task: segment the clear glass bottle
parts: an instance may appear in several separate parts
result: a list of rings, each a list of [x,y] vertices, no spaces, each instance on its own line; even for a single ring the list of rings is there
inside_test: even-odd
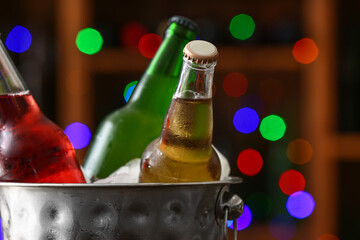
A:
[[[134,158],[140,158],[142,153],[147,145],[159,135],[164,117],[168,108],[177,85],[181,70],[182,60],[182,50],[185,45],[196,37],[197,25],[192,21],[186,18],[179,16],[174,16],[169,21],[169,25],[165,32],[165,36],[161,45],[146,71],[140,80],[127,104],[123,107],[109,114],[100,124],[95,134],[87,154],[85,158],[84,167],[86,174],[90,177],[96,176],[100,178],[104,178]]]
[[[151,142],[145,150],[142,156],[139,182],[185,182],[208,181],[219,180],[221,172],[221,167],[219,159],[212,146],[213,123],[212,96],[213,76],[218,54],[216,47],[212,44],[206,41],[196,40],[188,43],[184,48],[183,67],[179,83],[163,123],[162,129],[160,137]]]
[[[56,183],[86,183],[76,157],[74,148],[61,128],[44,116],[27,87],[16,70],[8,55],[2,42],[0,40],[0,181],[13,182]]]

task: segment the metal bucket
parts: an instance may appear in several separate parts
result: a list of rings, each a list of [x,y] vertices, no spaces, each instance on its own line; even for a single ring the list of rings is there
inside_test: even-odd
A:
[[[4,240],[118,240],[218,240],[227,238],[226,218],[235,219],[241,215],[243,208],[243,203],[238,196],[229,192],[229,185],[242,182],[240,178],[230,178],[226,180],[211,182],[168,184],[39,184],[13,183],[0,183],[0,208]]]

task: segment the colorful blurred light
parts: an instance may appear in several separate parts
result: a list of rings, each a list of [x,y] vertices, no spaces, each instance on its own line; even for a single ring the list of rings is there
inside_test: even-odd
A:
[[[243,229],[247,228],[250,224],[252,220],[252,213],[250,209],[247,205],[244,205],[244,210],[242,214],[237,220],[237,231],[243,230]],[[227,222],[227,226],[231,229],[233,229],[233,222],[234,221],[230,220]]]
[[[269,115],[262,120],[260,124],[260,132],[263,137],[264,138],[271,141],[275,141],[281,139],[284,135],[286,130],[286,126],[284,120],[280,117],[276,115]]]
[[[246,14],[240,14],[234,17],[233,17],[230,23],[229,28],[231,34],[234,38],[242,40],[246,40],[252,36],[255,30],[255,23],[251,16],[250,16]]]
[[[92,28],[86,28],[79,31],[76,38],[76,44],[79,50],[84,53],[90,55],[92,55],[100,51],[102,47],[103,43],[103,39],[100,33],[96,30]]]
[[[259,122],[259,117],[256,111],[250,108],[245,107],[236,111],[236,112],[233,118],[233,123],[236,130],[242,133],[248,134],[256,130],[258,126]]]
[[[32,41],[32,37],[30,32],[27,28],[20,26],[17,25],[10,31],[6,39],[5,44],[7,48],[11,51],[18,53],[21,53],[29,49],[31,45]]]
[[[81,149],[85,147],[90,143],[91,137],[91,132],[87,125],[77,122],[76,122],[69,124],[65,129],[65,133],[69,139],[75,149]]]
[[[312,157],[313,150],[311,144],[307,141],[303,139],[295,139],[289,143],[286,152],[287,156],[291,162],[295,163],[296,164],[304,164],[310,161]]]
[[[223,88],[226,94],[232,97],[239,97],[245,94],[247,90],[248,86],[248,81],[244,74],[242,74],[237,72],[233,72],[226,75],[223,82]]]
[[[140,52],[143,56],[147,58],[152,59],[157,51],[162,42],[162,38],[158,35],[153,33],[149,33],[144,35],[140,38],[138,48]]]
[[[307,64],[311,63],[316,60],[319,54],[319,50],[317,45],[316,44],[312,39],[308,38],[305,38],[298,40],[294,45],[292,52],[294,59],[298,62],[303,64]]]
[[[340,239],[336,236],[332,234],[326,233],[327,234],[323,234],[316,239],[318,240],[338,240]]]
[[[315,202],[312,196],[307,192],[303,191],[299,191],[294,193],[289,196],[286,205],[286,207],[290,215],[294,217],[295,218],[302,219],[307,217],[311,215],[315,207]]]
[[[123,93],[125,101],[128,102],[129,98],[130,98],[132,93],[138,82],[139,81],[135,81],[131,82],[125,87],[124,94]]]
[[[270,221],[269,229],[273,237],[278,240],[287,240],[292,239],[295,233],[296,229],[296,224],[291,217],[288,216],[284,214],[280,214],[272,218],[271,223]]]
[[[268,216],[269,216],[270,213],[272,208],[272,201],[269,195],[266,194],[262,192],[258,192],[251,194],[248,198],[246,202],[248,206],[252,209],[252,213],[255,219],[256,218],[264,218]]]
[[[129,22],[125,24],[120,33],[121,41],[124,45],[124,46],[129,48],[136,49],[138,48],[139,41],[143,35],[145,35],[148,31],[145,25],[139,22]]]
[[[283,172],[280,177],[278,183],[281,190],[284,194],[289,195],[290,195],[295,192],[302,191],[305,189],[306,182],[305,179],[301,173],[295,170],[288,170],[284,172]]]
[[[237,162],[237,166],[240,172],[248,176],[253,176],[257,174],[261,171],[263,164],[263,160],[261,154],[257,151],[253,149],[249,148],[244,150],[238,155]]]

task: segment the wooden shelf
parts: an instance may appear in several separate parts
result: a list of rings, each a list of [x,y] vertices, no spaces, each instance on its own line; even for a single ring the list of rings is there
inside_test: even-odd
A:
[[[227,46],[225,47],[219,47],[219,60],[216,69],[217,72],[227,72],[239,70],[264,71],[274,71],[291,72],[300,70],[300,64],[296,63],[292,56],[292,46],[267,46],[233,47]],[[136,50],[121,48],[105,48],[91,58],[89,69],[94,73],[109,73],[132,72],[143,72],[149,63],[150,59],[145,58]]]
[[[144,57],[136,50],[121,48],[104,48],[97,54],[93,56],[90,62],[90,69],[94,73],[111,73],[132,72],[143,72],[151,60]]]
[[[280,46],[252,46],[236,47],[228,46],[219,48],[219,61],[216,71],[232,71],[240,69],[246,70],[259,71],[272,71],[291,72],[300,70],[300,65],[293,59],[292,54],[292,46],[284,45]]]
[[[338,149],[337,151],[338,155],[338,159],[344,161],[360,161],[360,134],[348,133],[350,134],[339,134],[336,139],[336,145]]]

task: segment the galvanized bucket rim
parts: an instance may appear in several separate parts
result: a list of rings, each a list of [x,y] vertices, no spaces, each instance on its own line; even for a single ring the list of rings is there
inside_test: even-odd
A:
[[[99,184],[95,183],[30,183],[8,182],[0,182],[0,187],[34,187],[39,188],[37,187],[48,188],[48,187],[55,188],[75,188],[73,187],[80,188],[112,188],[117,187],[136,188],[141,187],[139,188],[146,187],[181,187],[194,186],[215,185],[234,184],[243,183],[243,178],[231,176],[224,179],[218,181],[198,182],[174,183],[103,183]]]

